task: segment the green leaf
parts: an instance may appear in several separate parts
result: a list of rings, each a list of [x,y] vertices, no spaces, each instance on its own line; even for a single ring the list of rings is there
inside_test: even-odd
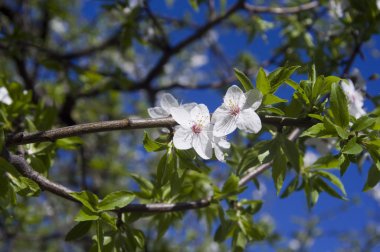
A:
[[[231,174],[224,184],[222,188],[222,192],[223,194],[227,194],[232,193],[237,191],[238,189],[239,178],[234,174]]]
[[[144,132],[144,136],[143,143],[145,149],[149,152],[154,152],[164,150],[167,148],[167,144],[166,144],[153,140],[150,138],[148,133],[146,132]]]
[[[0,152],[2,151],[5,144],[5,139],[3,127],[0,126]]]
[[[268,94],[270,92],[271,88],[269,81],[263,68],[260,67],[260,68],[257,75],[256,80],[256,86],[259,91],[264,95]]]
[[[289,160],[293,167],[297,172],[300,172],[300,156],[298,147],[295,142],[291,141],[284,137],[281,142],[282,142],[282,148],[285,154],[286,154],[286,158]]]
[[[96,239],[98,252],[102,252],[104,251],[103,247],[104,239],[103,228],[100,220],[97,220],[96,223]]]
[[[322,179],[318,178],[317,177],[314,181],[315,185],[321,190],[326,192],[331,196],[342,200],[346,200],[346,198],[342,196],[337,192],[330,186],[324,181]]]
[[[278,89],[280,85],[286,81],[300,66],[292,66],[290,67],[281,67],[277,69],[268,75],[268,79],[270,83],[271,87],[271,93],[273,93]]]
[[[97,212],[97,208],[98,202],[99,201],[97,196],[91,192],[87,191],[83,191],[81,192],[76,192],[70,193],[71,196],[80,202],[86,207],[90,210],[94,212]]]
[[[89,221],[98,220],[99,218],[99,217],[98,213],[94,212],[89,209],[85,207],[82,207],[78,213],[75,217],[74,220],[78,222]]]
[[[337,157],[330,154],[329,155],[321,157],[312,165],[312,168],[320,168],[327,169],[334,168],[338,168],[340,164],[340,160]]]
[[[236,68],[234,68],[234,71],[235,75],[239,81],[243,86],[246,92],[254,88],[254,87],[249,78],[242,72]]]
[[[75,225],[67,234],[65,238],[65,241],[72,241],[80,239],[86,235],[89,231],[90,230],[92,225],[92,221],[84,221]]]
[[[334,136],[331,132],[330,130],[326,129],[324,123],[317,123],[306,130],[302,133],[300,137],[306,137],[304,136],[315,137],[332,137]]]
[[[346,195],[346,192],[343,184],[340,179],[333,174],[325,171],[316,171],[315,173],[325,178],[331,182],[333,184],[339,188],[344,195]]]
[[[345,94],[342,89],[338,83],[333,83],[332,86],[330,96],[330,106],[333,117],[335,124],[342,127],[342,128],[346,128],[348,126],[349,122],[349,116],[347,99]]]
[[[275,114],[283,116],[285,115],[285,112],[278,108],[274,107],[264,107],[260,109],[260,112],[270,113],[271,114]]]
[[[275,95],[271,94],[266,94],[265,96],[264,94],[263,100],[263,104],[266,105],[270,105],[280,103],[282,103],[289,102],[285,99],[283,99]]]
[[[344,146],[341,151],[342,153],[346,154],[350,154],[355,155],[360,153],[364,150],[363,149],[356,141],[357,140],[356,137],[354,137],[348,141]]]
[[[291,180],[291,181],[286,187],[283,192],[280,196],[280,198],[284,198],[288,197],[291,193],[295,191],[298,185],[298,176],[297,176],[295,177]]]
[[[98,204],[98,208],[101,210],[105,211],[118,209],[123,207],[127,205],[134,200],[135,197],[133,193],[126,191],[117,191],[109,194]]]
[[[197,11],[199,10],[198,1],[199,0],[188,0],[189,2],[189,3],[194,10]]]
[[[363,189],[363,191],[367,191],[373,188],[379,183],[380,179],[380,170],[374,165],[372,165],[369,170],[367,180]]]
[[[356,131],[360,131],[364,129],[368,129],[369,128],[376,123],[376,119],[375,118],[371,118],[365,115],[365,116],[360,117],[356,122],[352,125],[351,130]]]
[[[236,223],[230,220],[227,220],[223,222],[222,223],[217,229],[214,235],[214,241],[218,242],[222,242],[226,240],[232,233],[233,231],[236,227]]]
[[[59,148],[69,150],[74,150],[78,148],[79,146],[83,144],[83,142],[81,138],[77,137],[71,137],[69,138],[59,139],[55,141],[55,143],[58,149]]]
[[[276,154],[273,161],[272,170],[272,176],[276,189],[278,195],[281,189],[285,178],[286,172],[286,157],[282,151],[280,149]]]
[[[350,160],[345,156],[347,155],[342,155],[344,154],[340,155],[339,159],[340,167],[340,176],[342,177],[344,175],[350,164]]]

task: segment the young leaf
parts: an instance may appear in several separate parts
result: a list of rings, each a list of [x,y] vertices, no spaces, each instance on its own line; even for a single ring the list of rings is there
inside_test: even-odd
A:
[[[351,130],[355,131],[359,131],[370,128],[372,125],[376,123],[376,119],[375,118],[371,118],[367,116],[362,116],[352,125]]]
[[[282,151],[280,149],[277,153],[277,155],[275,155],[272,167],[272,176],[277,192],[278,195],[281,189],[285,178],[286,172],[286,157]]]
[[[87,191],[83,191],[81,192],[76,192],[70,193],[71,196],[80,202],[86,207],[90,210],[94,212],[97,212],[98,198],[96,195],[91,192]]]
[[[286,157],[290,162],[297,172],[300,172],[300,156],[298,147],[295,142],[291,141],[286,138],[283,138],[283,141],[281,141],[283,146],[282,147],[283,150],[286,155]]]
[[[222,189],[222,193],[225,194],[231,193],[237,191],[238,187],[239,179],[235,174],[231,174],[230,176],[224,184]]]
[[[92,224],[92,221],[84,221],[77,224],[69,231],[65,237],[65,241],[72,241],[80,239],[86,235],[91,228]]]
[[[351,154],[355,155],[361,153],[363,149],[356,141],[357,140],[356,137],[354,137],[348,141],[347,144],[345,144],[341,151],[342,153],[347,154]]]
[[[5,139],[3,127],[0,127],[0,152],[1,152],[3,148],[5,143]]]
[[[347,99],[345,94],[342,89],[338,83],[333,83],[332,86],[330,96],[330,104],[331,110],[335,124],[340,125],[343,129],[347,127],[349,123],[349,116]]]
[[[242,72],[236,68],[234,68],[235,75],[239,81],[243,86],[246,92],[254,88],[254,87],[249,78]]]
[[[135,197],[133,193],[126,191],[117,191],[109,194],[100,202],[98,206],[99,210],[107,211],[108,210],[112,210],[124,207],[134,200]]]
[[[154,152],[163,150],[167,148],[167,144],[161,143],[154,140],[150,138],[148,133],[146,131],[144,134],[143,144],[145,149],[149,152]]]
[[[346,195],[346,192],[343,184],[340,179],[333,174],[325,171],[316,171],[317,174],[325,178],[331,182],[333,184],[339,188],[344,195]]]
[[[263,68],[260,68],[257,75],[256,80],[256,86],[259,91],[264,95],[268,94],[270,92],[271,88],[269,81]]]
[[[275,95],[271,94],[266,94],[265,96],[264,94],[263,100],[263,104],[266,105],[270,105],[280,103],[282,103],[289,102],[285,99],[283,99]]]
[[[291,193],[295,191],[298,185],[298,176],[296,176],[296,177],[292,179],[290,183],[288,184],[283,192],[280,196],[280,198],[284,198],[288,197]]]
[[[278,89],[280,85],[286,81],[293,73],[293,72],[297,70],[300,66],[293,66],[289,67],[281,67],[277,69],[268,75],[268,79],[270,83],[271,87],[271,93],[273,93]]]
[[[89,221],[98,220],[99,218],[99,217],[98,213],[92,211],[85,207],[82,207],[78,213],[75,217],[74,220],[78,222]]]
[[[369,172],[368,170],[368,175],[366,183],[363,189],[363,191],[367,191],[373,188],[379,183],[380,179],[380,170],[374,165],[373,164],[370,168]]]

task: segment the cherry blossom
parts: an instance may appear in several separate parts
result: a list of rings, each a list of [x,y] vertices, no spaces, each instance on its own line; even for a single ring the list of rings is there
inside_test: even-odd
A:
[[[9,95],[8,90],[4,87],[0,87],[0,102],[1,102],[5,104],[10,105],[13,101]]]
[[[179,125],[176,129],[174,134],[173,141],[175,148],[184,150],[192,148],[196,151],[198,155],[204,159],[210,159],[212,156],[212,140],[209,136],[209,132],[211,131],[212,127],[210,123],[210,115],[207,106],[203,104],[199,104],[192,108],[190,112],[183,107],[174,107],[171,109],[171,113],[174,119]]]
[[[317,161],[319,157],[320,156],[315,153],[311,151],[306,151],[303,158],[304,167],[308,167],[315,163],[315,161]]]
[[[216,109],[212,116],[212,122],[214,123],[213,134],[217,137],[225,136],[233,132],[237,128],[245,131],[249,133],[256,133],[261,130],[262,126],[260,118],[255,111],[260,105],[262,100],[262,95],[257,89],[253,89],[244,94],[241,89],[235,85],[232,85],[227,91],[224,97],[224,101],[222,105]]]
[[[231,145],[230,144],[225,138],[226,137],[217,137],[213,135],[211,130],[212,140],[212,146],[214,149],[216,158],[220,161],[223,162],[225,162],[225,155],[226,157],[225,151],[230,148]]]
[[[148,108],[148,114],[153,118],[158,118],[167,117],[171,115],[171,109],[174,108],[182,107],[188,111],[189,111],[197,104],[195,103],[182,104],[180,105],[179,103],[171,94],[167,93],[163,93],[160,98],[158,106],[152,108]]]
[[[348,79],[349,80],[343,81],[343,82],[341,86],[348,100],[349,108],[349,113],[356,118],[358,118],[366,114],[365,110],[363,108],[364,102],[364,98],[362,94],[359,90],[356,90],[352,81]]]

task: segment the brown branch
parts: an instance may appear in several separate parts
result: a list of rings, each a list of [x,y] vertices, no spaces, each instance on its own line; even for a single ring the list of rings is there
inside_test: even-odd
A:
[[[201,37],[205,34],[211,29],[215,26],[219,24],[244,6],[244,1],[238,0],[231,8],[222,15],[221,15],[202,26],[191,35],[174,46],[165,51],[154,67],[150,70],[146,77],[141,84],[144,86],[149,86],[152,80],[161,73],[164,67],[169,61],[171,57],[179,52],[184,48],[192,43]]]
[[[78,201],[70,195],[73,191],[64,186],[51,181],[40,174],[33,169],[22,157],[12,154],[8,152],[3,152],[2,156],[11,164],[24,176],[32,180],[38,184],[42,190],[48,191],[56,195],[77,203],[81,203]],[[203,199],[195,201],[184,202],[174,203],[163,203],[141,204],[130,204],[116,211],[117,212],[146,212],[155,213],[166,212],[181,211],[193,209],[203,208],[208,206],[212,203],[210,198],[208,199]]]
[[[244,9],[246,10],[252,14],[260,14],[264,13],[282,15],[294,14],[305,11],[313,9],[319,6],[319,2],[317,1],[313,1],[308,3],[297,6],[291,7],[276,7],[256,6],[246,3],[244,5]]]
[[[121,130],[141,129],[152,128],[167,128],[177,125],[176,121],[170,117],[164,118],[129,119],[123,119],[119,120],[98,122],[81,124],[65,127],[44,131],[29,133],[22,132],[11,135],[8,136],[6,141],[7,145],[20,145],[39,142],[52,141],[63,138],[101,132]],[[279,126],[289,126],[306,127],[316,124],[311,118],[295,118],[264,115],[259,116],[264,124],[269,124]]]

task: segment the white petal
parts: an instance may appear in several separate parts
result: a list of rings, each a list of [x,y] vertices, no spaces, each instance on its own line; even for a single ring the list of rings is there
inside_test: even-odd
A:
[[[192,143],[193,133],[191,130],[181,127],[178,127],[175,132],[174,134],[173,141],[175,148],[183,150],[189,149],[192,147]]]
[[[170,114],[162,108],[160,107],[155,107],[151,108],[148,108],[148,112],[149,116],[153,118],[157,118],[168,117]]]
[[[179,107],[179,103],[178,102],[172,95],[168,93],[164,93],[160,98],[160,106],[170,114],[171,108]]]
[[[222,150],[222,149],[217,146],[214,147],[215,153],[215,155],[218,160],[222,162],[225,162],[225,156]]]
[[[210,116],[209,111],[206,105],[202,104],[200,104],[196,106],[190,111],[190,113],[192,121],[199,123],[201,123],[205,126],[207,126],[210,122]]]
[[[262,126],[260,117],[257,115],[253,108],[249,108],[241,111],[237,123],[237,127],[240,129],[245,131],[249,133],[257,133],[261,130]]]
[[[179,107],[177,108],[172,108],[170,111],[174,120],[180,125],[186,128],[191,128],[192,124],[190,113],[186,110],[183,108]]]
[[[224,95],[224,104],[228,105],[227,106],[232,103],[232,104],[236,104],[240,107],[238,108],[242,108],[246,101],[246,98],[243,92],[238,86],[234,85],[227,90],[225,97]]]
[[[193,102],[191,103],[181,104],[180,107],[182,107],[188,111],[189,112],[198,104]]]
[[[13,102],[9,95],[8,91],[5,87],[1,87],[0,90],[0,102],[4,103],[8,105],[9,105]]]
[[[192,145],[197,154],[204,159],[210,159],[212,156],[212,145],[211,141],[207,135],[207,132],[203,132],[205,131],[202,132],[198,134],[194,134],[193,137],[192,141]]]
[[[243,109],[252,108],[255,110],[261,105],[263,96],[260,91],[256,89],[253,89],[249,91],[245,94],[246,98],[246,101],[243,107]]]
[[[236,116],[231,115],[227,109],[222,105],[222,106],[216,109],[216,111],[212,114],[213,120],[212,120],[214,124],[213,133],[216,137],[220,137],[225,136],[229,134],[235,130],[237,126],[236,123],[237,119]]]
[[[218,146],[224,149],[229,149],[231,145],[224,137],[220,137],[222,138],[215,138],[217,139],[216,142]]]

